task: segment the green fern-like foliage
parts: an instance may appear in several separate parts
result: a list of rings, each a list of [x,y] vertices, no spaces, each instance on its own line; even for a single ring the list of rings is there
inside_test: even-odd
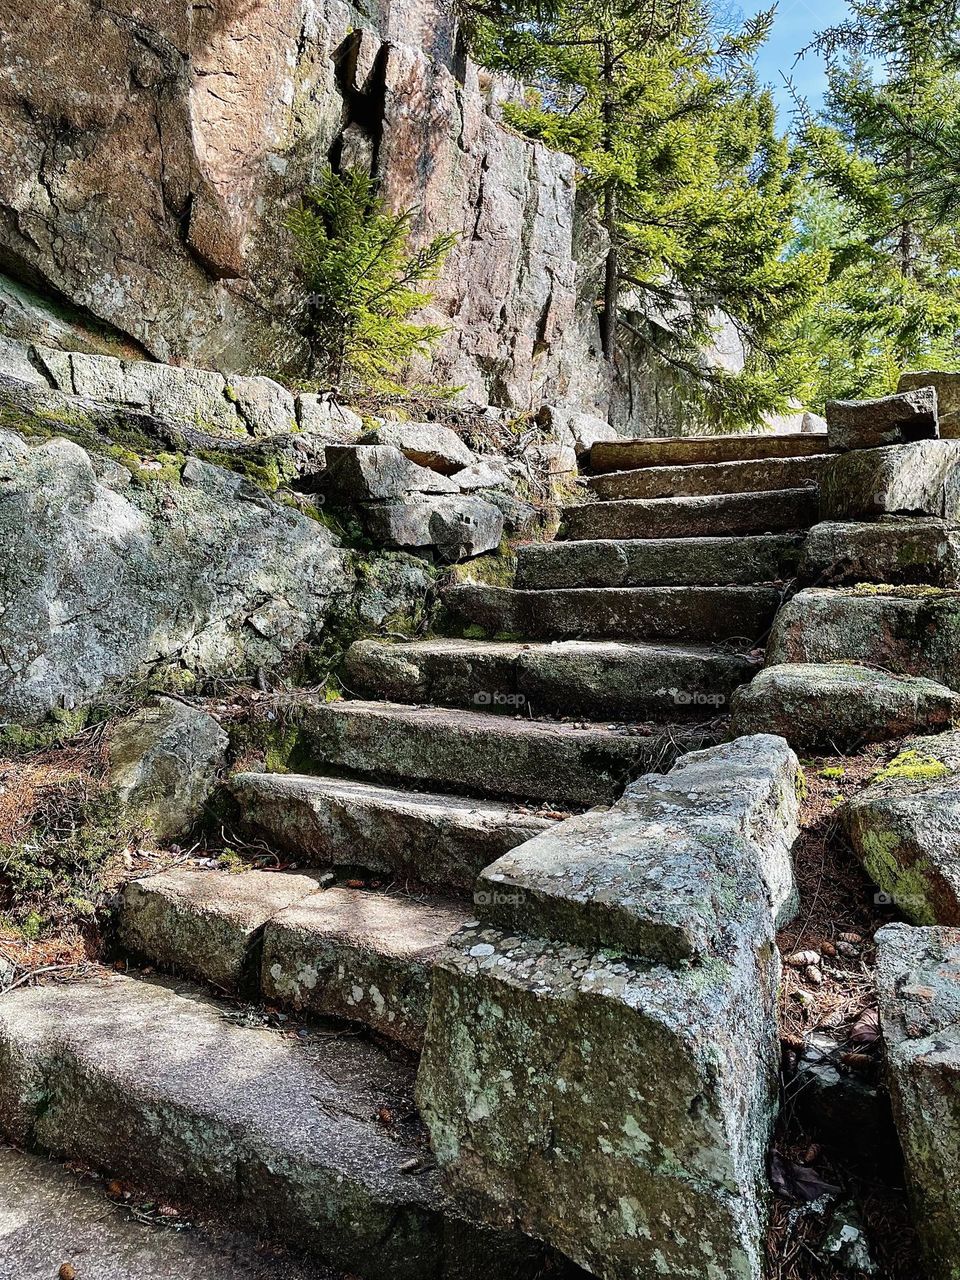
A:
[[[337,173],[327,169],[286,221],[294,236],[308,297],[307,332],[313,355],[313,379],[349,395],[376,392],[399,395],[412,389],[400,380],[414,358],[427,356],[444,331],[443,326],[419,322],[413,317],[430,302],[432,295],[425,286],[436,279],[445,259],[457,241],[453,233],[442,233],[421,249],[410,248],[413,210],[391,213],[370,176],[357,170]],[[445,388],[417,386],[415,392],[444,392]]]

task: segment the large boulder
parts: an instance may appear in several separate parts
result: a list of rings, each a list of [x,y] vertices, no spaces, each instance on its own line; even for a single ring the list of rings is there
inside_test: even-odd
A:
[[[800,569],[801,578],[818,585],[893,584],[926,584],[939,587],[960,586],[960,529],[942,520],[931,517],[888,517],[872,522],[860,523],[829,521],[814,526],[807,537]]]
[[[896,923],[877,933],[877,982],[888,1078],[926,1272],[931,1280],[956,1280],[960,1255],[960,985],[956,979],[960,968],[960,930],[944,928],[915,928]]]
[[[110,733],[108,749],[108,780],[138,824],[161,840],[181,835],[197,823],[215,786],[219,772],[225,763],[229,739],[215,718],[201,709],[170,698],[161,698],[114,725]]]
[[[507,855],[485,873],[474,902],[480,919],[454,938],[434,970],[431,1012],[418,1080],[418,1097],[447,1186],[467,1209],[493,1223],[512,1223],[554,1245],[602,1280],[633,1280],[640,1274],[760,1280],[766,1161],[779,1059],[775,1008],[779,971],[774,936],[775,903],[785,908],[791,897],[790,841],[797,829],[797,759],[779,740],[755,737],[689,756],[670,775],[640,780],[612,810],[566,822]]]
[[[912,443],[846,453],[832,459],[821,476],[821,519],[829,521],[851,521],[870,520],[887,515],[932,516],[954,523],[960,521],[960,440],[922,440]]]
[[[909,733],[934,732],[950,727],[960,716],[960,696],[937,682],[917,677],[896,675],[851,663],[788,663],[771,665],[735,692],[731,706],[734,734],[766,733],[783,735],[796,749],[840,753],[857,750],[865,744],[904,736]]]
[[[0,431],[0,648],[6,656],[0,672],[0,716],[7,721],[34,725],[53,712],[85,707],[130,684],[142,684],[167,668],[200,674],[238,672],[275,665],[299,644],[321,633],[326,615],[336,597],[349,591],[345,559],[334,536],[322,525],[276,503],[244,477],[192,458],[171,468],[172,474],[134,470],[59,437],[33,443],[12,431]]]
[[[892,672],[925,677],[955,690],[960,690],[960,592],[924,587],[865,586],[860,588],[828,589],[811,588],[797,593],[778,613],[767,649],[768,664],[853,662],[882,668]]]
[[[883,895],[910,921],[919,925],[960,925],[960,733],[951,732],[907,742],[901,754],[867,787],[847,801],[842,812],[849,839],[866,870]]]
[[[937,437],[939,433],[937,395],[936,390],[929,386],[877,399],[860,401],[832,401],[827,404],[826,411],[829,444],[832,449],[860,449],[896,444]]]

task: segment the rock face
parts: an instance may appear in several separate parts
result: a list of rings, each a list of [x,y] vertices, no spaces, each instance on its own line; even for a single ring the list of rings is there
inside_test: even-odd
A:
[[[952,732],[907,742],[902,754],[867,788],[850,799],[843,808],[843,817],[852,846],[884,896],[910,921],[919,925],[960,925],[960,734]]]
[[[609,813],[570,820],[487,869],[475,903],[482,920],[456,936],[434,970],[434,994],[417,1094],[447,1184],[462,1203],[492,1223],[513,1223],[534,1236],[551,1239],[570,1258],[605,1280],[631,1280],[639,1274],[755,1279],[761,1275],[762,1183],[777,1071],[775,994],[778,978],[771,900],[786,907],[791,895],[790,841],[796,830],[796,759],[781,740],[755,737],[687,757],[667,776],[641,779]]]
[[[833,460],[824,471],[821,481],[821,518],[828,521],[853,521],[870,520],[887,515],[932,516],[954,523],[960,521],[960,441],[922,440],[917,442],[876,449],[854,450]]]
[[[564,397],[584,408],[604,403],[607,395],[590,288],[579,287],[600,257],[579,225],[572,161],[499,125],[499,105],[512,87],[482,75],[465,58],[453,18],[429,1],[412,7],[391,0],[365,20],[341,0],[255,0],[239,7],[218,1],[198,7],[167,0],[128,12],[65,0],[56,8],[57,48],[46,58],[50,14],[11,8],[4,25],[0,130],[11,141],[0,181],[0,261],[17,278],[71,303],[154,357],[243,373],[305,366],[306,350],[296,328],[299,304],[283,216],[329,154],[336,162],[373,165],[394,207],[416,207],[419,240],[446,229],[459,233],[430,312],[446,329],[432,372],[442,381],[465,387],[471,398],[528,409]],[[48,323],[31,337],[55,333]]]
[[[202,710],[168,698],[161,698],[112,727],[109,744],[109,781],[139,823],[161,840],[181,835],[197,822],[213,789],[219,769],[224,765],[229,740],[216,719]]]
[[[829,445],[835,449],[862,449],[938,437],[939,432],[937,394],[933,387],[928,386],[879,399],[860,401],[834,401],[827,404],[826,415]]]
[[[2,718],[31,725],[53,712],[86,706],[123,684],[143,682],[160,669],[174,667],[201,673],[241,671],[274,664],[306,638],[318,635],[335,596],[349,590],[343,554],[326,528],[273,501],[241,476],[191,458],[180,470],[175,484],[136,480],[129,469],[61,438],[34,445],[10,431],[0,434],[0,586],[0,646],[6,656],[0,676]]]
[[[934,732],[950,727],[960,715],[960,696],[936,681],[910,676],[898,676],[852,663],[807,663],[772,664],[735,693],[732,706],[735,733],[770,733],[783,735],[797,750],[855,751],[868,742],[878,742],[916,732]]]
[[[956,1280],[960,1255],[960,1181],[956,1156],[960,1148],[960,1109],[957,1086],[960,1075],[960,991],[956,980],[960,957],[960,930],[940,928],[915,929],[900,924],[887,926],[877,934],[880,1011],[892,1100],[927,1271],[932,1280]]]

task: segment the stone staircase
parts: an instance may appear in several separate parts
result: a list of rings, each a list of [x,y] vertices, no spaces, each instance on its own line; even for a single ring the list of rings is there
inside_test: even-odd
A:
[[[120,912],[119,946],[169,977],[117,976],[93,983],[16,991],[0,1007],[0,1126],[16,1140],[147,1183],[164,1195],[207,1204],[366,1278],[516,1277],[541,1274],[544,1250],[524,1237],[472,1223],[443,1193],[412,1098],[415,1062],[427,1025],[433,960],[496,890],[475,883],[483,868],[572,813],[612,803],[639,775],[667,770],[681,754],[728,738],[726,711],[732,691],[755,675],[767,634],[800,559],[805,530],[817,520],[817,482],[826,458],[823,437],[797,436],[617,441],[593,446],[587,500],[564,511],[561,541],[520,547],[514,588],[461,584],[446,592],[448,636],[398,643],[361,641],[347,655],[340,701],[300,691],[260,699],[257,728],[284,740],[290,772],[240,772],[230,783],[244,830],[305,872],[174,871],[127,885]],[[222,1001],[229,994],[314,1016],[296,1036]]]

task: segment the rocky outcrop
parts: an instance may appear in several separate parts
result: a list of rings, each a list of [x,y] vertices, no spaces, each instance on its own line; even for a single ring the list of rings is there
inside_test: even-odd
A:
[[[299,297],[283,217],[327,157],[338,163],[372,166],[395,207],[415,207],[418,239],[449,229],[460,236],[436,292],[430,315],[447,327],[432,372],[476,399],[526,409],[566,398],[581,408],[606,402],[590,289],[578,289],[578,273],[591,273],[597,256],[579,227],[572,161],[499,125],[499,105],[512,90],[466,60],[453,18],[429,1],[411,7],[388,2],[372,20],[339,0],[284,0],[190,6],[168,0],[132,12],[62,0],[55,14],[8,5],[3,25],[0,133],[8,141],[0,176],[0,268],[56,300],[66,300],[154,358],[239,372],[306,367],[306,348],[298,330]],[[50,338],[63,329],[45,322],[28,336]],[[52,20],[57,44],[48,58],[38,52],[48,47]],[[25,337],[22,307],[15,331]]]
[[[272,499],[241,476],[192,458],[177,467],[173,483],[164,482],[58,437],[35,444],[10,431],[0,433],[0,591],[4,608],[0,617],[0,703],[3,719],[29,724],[121,693],[125,686],[141,684],[158,671],[178,668],[187,673],[246,673],[275,664],[306,639],[317,636],[336,596],[349,590],[344,554],[327,528]]]
[[[797,829],[797,760],[780,739],[759,737],[689,755],[669,775],[643,778],[609,811],[571,819],[510,853],[485,871],[474,901],[480,920],[457,935],[438,963],[417,1095],[448,1185],[468,1210],[548,1240],[603,1280],[627,1280],[645,1273],[759,1278],[763,1212],[761,1187],[777,1069],[774,1004],[779,969],[773,942],[774,914],[788,915],[793,892],[789,848]]]

